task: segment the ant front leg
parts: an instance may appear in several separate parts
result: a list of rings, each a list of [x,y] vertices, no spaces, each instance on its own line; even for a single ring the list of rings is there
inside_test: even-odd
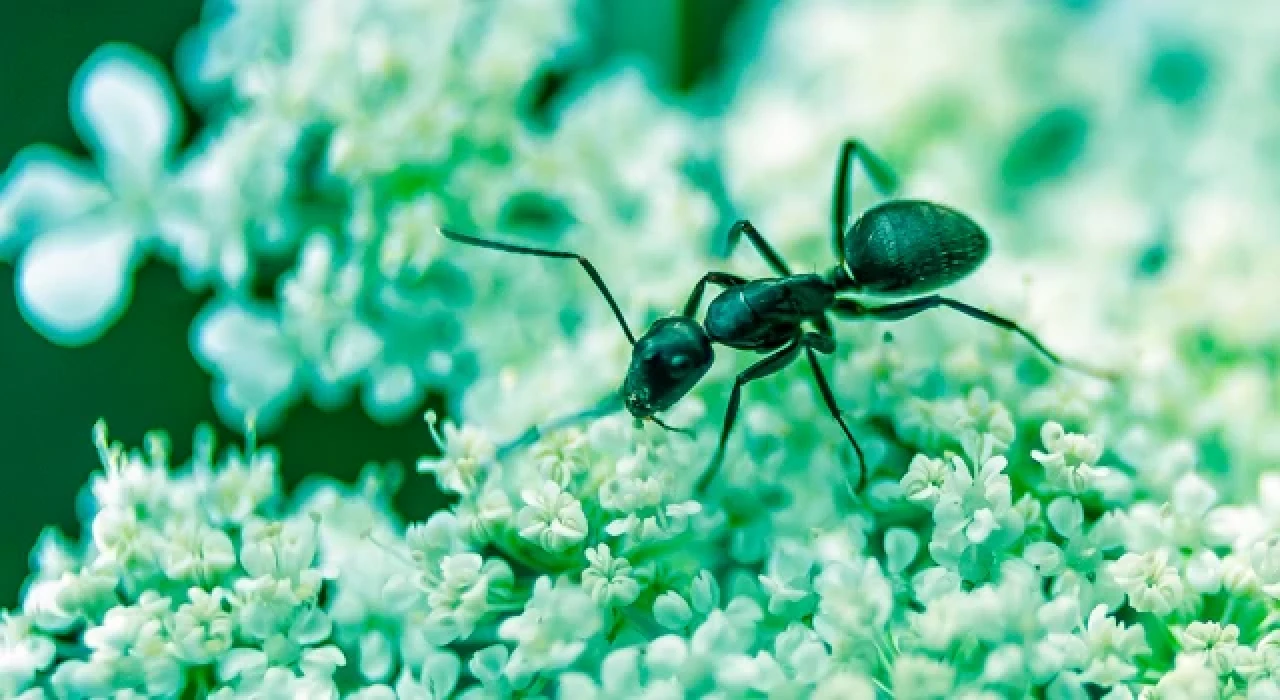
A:
[[[553,420],[542,426],[536,424],[531,426],[519,436],[496,449],[496,459],[502,460],[518,449],[523,449],[535,443],[548,433],[572,427],[616,413],[624,408],[621,393],[613,392],[589,408]]]
[[[698,281],[685,305],[682,316],[693,319],[698,309],[707,284],[712,283],[728,288],[746,283],[746,279],[740,276],[729,273],[715,272],[708,272]]]
[[[789,342],[779,350],[750,366],[737,376],[731,392],[718,446],[708,467],[696,483],[695,492],[699,494],[704,493],[715,478],[721,465],[729,436],[736,419],[740,405],[742,388],[748,382],[777,373],[794,361],[801,347],[801,341],[797,339]]]
[[[832,239],[834,252],[838,260],[844,261],[843,240],[846,229],[849,225],[849,208],[852,203],[852,166],[855,158],[860,161],[872,184],[882,196],[888,196],[897,191],[899,178],[888,163],[871,151],[858,139],[848,139],[843,142],[838,160],[832,196]]]
[[[971,305],[939,295],[930,295],[922,298],[873,307],[869,307],[849,299],[838,299],[830,309],[834,313],[845,318],[888,321],[901,320],[938,307],[950,308],[972,318],[1019,335],[1053,364],[1072,368],[1100,379],[1112,379],[1110,373],[1091,368],[1080,363],[1063,359],[1029,331],[1010,319],[985,311]]]
[[[859,464],[859,475],[856,488],[851,488],[851,493],[858,494],[864,489],[868,475],[868,469],[864,453],[862,449],[842,416],[833,392],[818,360],[817,353],[829,355],[835,351],[835,341],[831,334],[827,333],[806,333],[802,341],[806,355],[823,400],[832,416],[840,426],[854,450]]]

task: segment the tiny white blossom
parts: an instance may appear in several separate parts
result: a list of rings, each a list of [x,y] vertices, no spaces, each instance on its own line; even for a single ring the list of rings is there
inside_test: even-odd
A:
[[[1196,621],[1183,628],[1172,631],[1184,651],[1201,658],[1207,666],[1221,677],[1234,671],[1236,653],[1239,647],[1239,630],[1236,625],[1230,624],[1224,626],[1214,622]]]
[[[1049,484],[1071,493],[1079,494],[1096,487],[1098,481],[1109,468],[1096,466],[1102,454],[1103,446],[1101,438],[1095,435],[1083,435],[1066,432],[1060,424],[1050,421],[1043,425],[1040,433],[1046,452],[1032,450],[1032,457],[1044,467]]]
[[[170,623],[168,633],[173,645],[175,656],[186,663],[199,665],[213,662],[233,646],[233,621],[229,611],[223,607],[228,593],[222,589],[216,589],[211,593],[198,588],[191,588],[188,592],[189,601],[179,606]]]
[[[459,428],[451,422],[443,425],[443,436],[436,432],[436,420],[434,414],[428,414],[428,423],[437,443],[446,454],[438,459],[422,458],[418,464],[419,472],[434,473],[441,490],[465,495],[474,492],[481,483],[482,472],[493,464],[496,448],[483,431],[473,426]]]
[[[56,647],[53,640],[34,629],[31,620],[21,616],[6,613],[0,619],[0,692],[15,696],[26,691],[39,673],[48,669],[55,659]]]
[[[1185,600],[1185,588],[1181,577],[1175,567],[1169,564],[1167,551],[1157,550],[1145,554],[1127,553],[1110,566],[1110,571],[1116,582],[1128,594],[1130,605],[1140,612],[1150,612],[1158,616],[1165,616],[1181,606]]]
[[[545,482],[540,488],[523,490],[521,496],[526,505],[517,514],[517,523],[521,537],[531,540],[549,552],[558,553],[576,545],[586,537],[588,530],[588,523],[580,502],[571,494],[564,491],[555,482]]]
[[[600,609],[581,588],[563,582],[553,585],[549,577],[540,577],[535,585],[533,595],[522,614],[505,620],[497,630],[502,638],[516,642],[517,646],[510,659],[506,673],[514,679],[525,678],[540,671],[561,669],[573,662],[587,647],[586,642],[600,630],[602,623]]]
[[[613,607],[629,605],[637,598],[641,590],[639,585],[632,576],[632,568],[626,557],[613,557],[608,544],[601,544],[594,548],[587,548],[585,555],[591,565],[582,572],[582,586],[592,597],[595,602],[603,607]]]
[[[941,496],[942,486],[950,472],[944,460],[930,458],[922,454],[917,454],[912,460],[901,482],[901,486],[906,496],[911,500],[919,502],[928,507],[933,507]]]

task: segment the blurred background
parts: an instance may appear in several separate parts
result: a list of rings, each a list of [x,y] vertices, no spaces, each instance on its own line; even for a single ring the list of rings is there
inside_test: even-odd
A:
[[[173,266],[151,261],[138,272],[132,303],[122,320],[99,341],[77,349],[58,346],[41,336],[22,319],[15,296],[13,263],[0,260],[0,475],[0,519],[7,535],[0,539],[0,607],[16,604],[30,549],[44,525],[55,525],[76,534],[75,497],[99,462],[89,434],[96,419],[106,417],[112,436],[128,445],[138,445],[147,430],[162,429],[170,433],[176,462],[190,455],[191,430],[202,421],[217,426],[222,441],[238,438],[217,421],[210,394],[208,374],[197,365],[188,342],[193,317],[212,295],[196,295],[183,287]],[[31,143],[48,143],[82,156],[86,150],[74,133],[68,114],[68,93],[74,73],[93,51],[107,41],[132,44],[170,61],[181,36],[200,19],[201,0],[56,0],[38,3],[0,2],[0,172],[7,168],[16,152]],[[741,4],[738,0],[627,2],[606,2],[600,23],[601,62],[611,54],[641,55],[671,89],[692,88],[719,56],[724,28]],[[323,411],[305,402],[292,411],[285,426],[267,440],[282,449],[284,477],[291,485],[320,467],[340,479],[352,480],[369,460],[410,466],[434,447],[419,416],[396,425],[376,425],[356,403],[336,411]],[[397,503],[408,518],[422,518],[441,502],[428,478],[407,479]],[[199,116],[184,104],[188,122],[198,129]]]

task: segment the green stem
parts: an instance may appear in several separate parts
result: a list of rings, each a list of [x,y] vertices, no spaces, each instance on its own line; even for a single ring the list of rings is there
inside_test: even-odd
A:
[[[886,648],[887,636],[883,634],[877,636],[873,643],[873,645],[877,651],[877,655],[887,674],[892,669],[893,665],[892,656]]]
[[[1240,596],[1229,595],[1227,603],[1224,608],[1220,621],[1224,627],[1229,624],[1233,624],[1235,617],[1239,610]]]

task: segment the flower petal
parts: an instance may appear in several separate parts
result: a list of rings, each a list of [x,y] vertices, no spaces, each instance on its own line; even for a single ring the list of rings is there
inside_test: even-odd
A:
[[[152,57],[133,48],[118,44],[108,44],[95,51],[86,61],[77,74],[72,87],[71,112],[73,124],[85,144],[97,154],[110,182],[121,178],[130,183],[145,183],[163,167],[166,154],[176,143],[182,128],[178,99],[162,65]]]
[[[204,310],[193,325],[191,345],[197,358],[220,379],[218,406],[228,420],[236,421],[254,413],[259,430],[267,430],[287,405],[292,402],[298,389],[299,359],[271,313],[228,302],[214,305]]]
[[[16,156],[0,188],[0,252],[10,237],[19,245],[28,237],[37,235],[44,230],[62,225],[106,201],[108,196],[105,188],[82,163],[56,149],[41,145],[25,148]]]
[[[28,247],[19,264],[17,289],[24,316],[38,331],[54,342],[65,345],[81,345],[97,340],[120,316],[127,307],[131,293],[131,275],[137,238],[129,222],[90,218],[72,226],[40,236]]]
[[[373,370],[371,378],[362,394],[366,410],[374,420],[384,423],[394,423],[404,419],[420,402],[425,391],[417,381],[411,368],[403,364],[391,364]]]

